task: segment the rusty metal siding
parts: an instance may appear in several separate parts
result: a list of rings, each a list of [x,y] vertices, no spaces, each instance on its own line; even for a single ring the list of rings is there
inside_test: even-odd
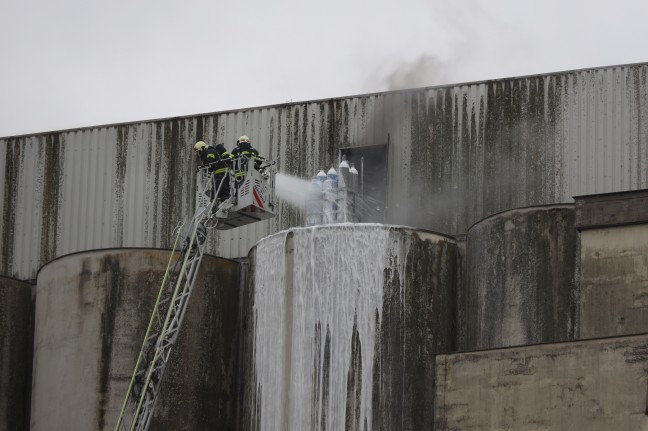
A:
[[[173,228],[193,211],[195,162],[191,149],[196,139],[225,144],[230,150],[240,134],[249,134],[260,153],[277,160],[279,171],[307,179],[320,168],[337,164],[339,148],[389,143],[387,222],[458,234],[487,215],[515,207],[572,201],[572,196],[643,188],[648,187],[648,63],[534,76],[288,104],[219,113],[0,139],[0,188],[3,223],[0,227],[0,275],[22,279],[34,278],[37,268],[58,255],[95,248],[136,246],[171,247]],[[210,240],[208,252],[225,257],[242,257],[263,236],[303,222],[300,212],[282,201],[278,218],[215,234]]]

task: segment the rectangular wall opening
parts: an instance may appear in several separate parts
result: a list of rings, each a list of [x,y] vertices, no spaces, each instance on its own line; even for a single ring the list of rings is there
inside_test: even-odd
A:
[[[359,182],[355,205],[355,211],[358,222],[365,223],[383,223],[385,219],[385,211],[387,192],[388,158],[388,144],[353,147],[340,149],[340,161],[345,159],[358,170]]]

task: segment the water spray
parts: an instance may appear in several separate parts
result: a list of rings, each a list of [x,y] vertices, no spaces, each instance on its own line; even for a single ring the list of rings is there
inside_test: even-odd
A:
[[[309,197],[310,183],[308,180],[303,179],[293,176],[281,173],[276,173],[276,193],[281,199],[293,205],[301,210],[304,210]]]

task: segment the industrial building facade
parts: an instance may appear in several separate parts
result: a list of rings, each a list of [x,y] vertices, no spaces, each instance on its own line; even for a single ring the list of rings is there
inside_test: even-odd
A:
[[[170,248],[173,228],[193,211],[195,191],[193,144],[199,139],[231,148],[239,134],[248,134],[261,154],[277,161],[278,171],[307,179],[322,167],[337,165],[341,148],[388,144],[382,221],[455,234],[463,233],[470,225],[488,215],[511,208],[542,204],[573,202],[572,196],[648,188],[648,64],[635,64],[440,87],[424,88],[177,118],[88,128],[27,136],[0,138],[0,185],[2,222],[0,226],[0,275],[21,279],[34,279],[39,267],[56,257],[83,250],[113,247],[141,247]],[[301,211],[283,203],[277,218],[213,236],[209,249],[212,254],[229,258],[244,257],[262,236],[302,223]]]

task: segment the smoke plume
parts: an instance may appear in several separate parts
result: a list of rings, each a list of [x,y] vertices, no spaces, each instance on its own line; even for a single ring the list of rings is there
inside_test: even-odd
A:
[[[445,84],[449,84],[451,79],[452,73],[449,63],[441,60],[436,56],[428,54],[422,54],[419,58],[410,62],[404,62],[400,64],[390,73],[385,78],[388,90],[397,90]]]

